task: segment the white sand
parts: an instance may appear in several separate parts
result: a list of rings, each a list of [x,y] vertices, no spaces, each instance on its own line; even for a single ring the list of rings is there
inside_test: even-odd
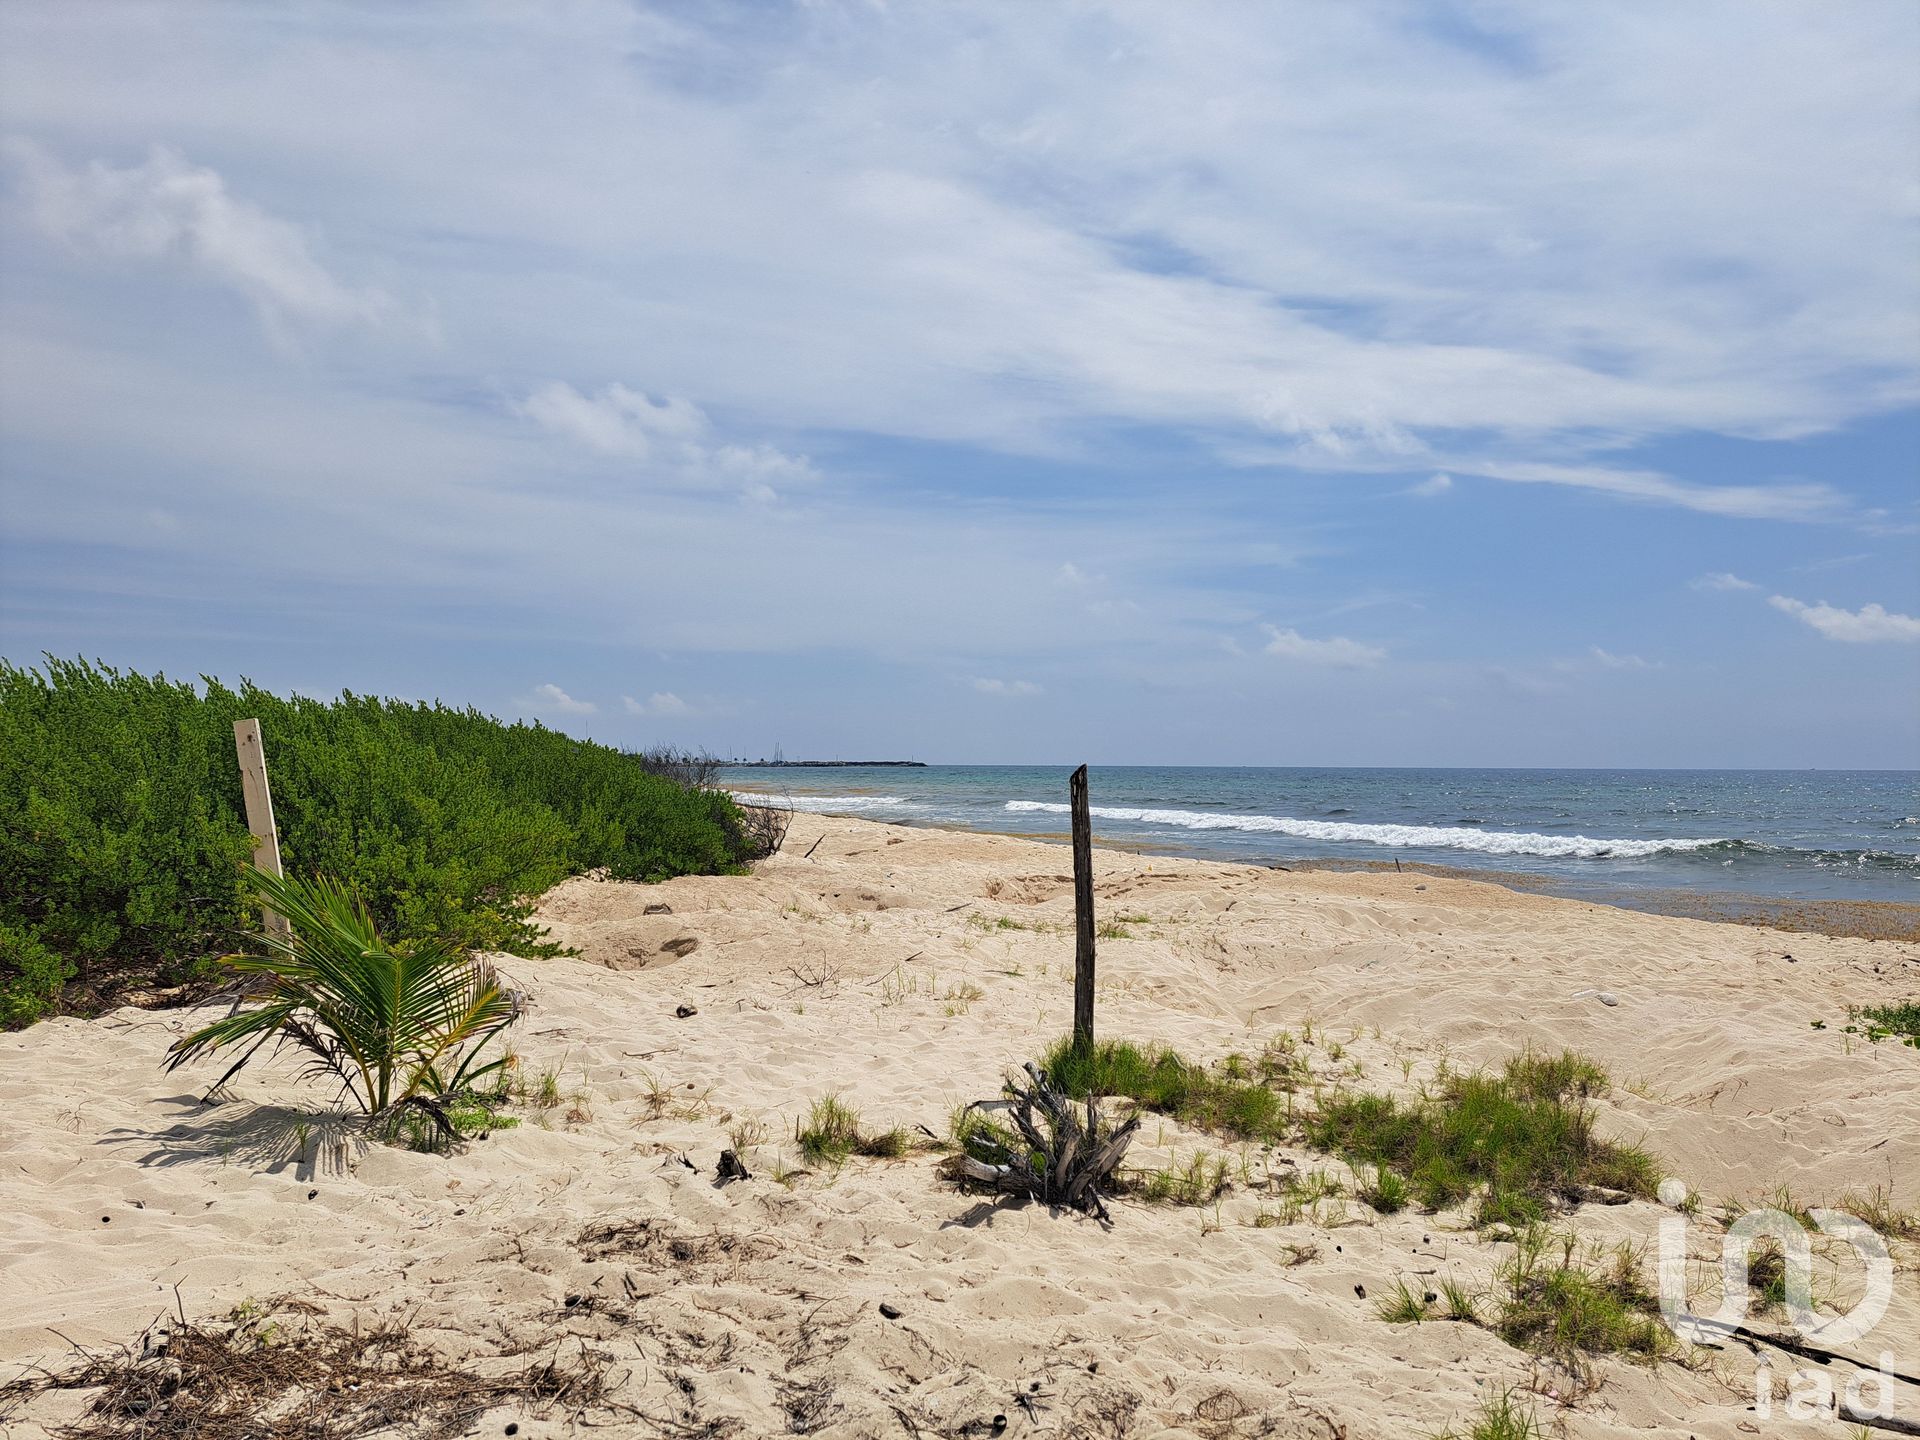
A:
[[[1481,1240],[1457,1218],[1334,1206],[1350,1223],[1255,1228],[1266,1170],[1346,1168],[1306,1150],[1245,1154],[1249,1180],[1207,1210],[1117,1202],[1115,1227],[960,1193],[926,1153],[774,1182],[769,1173],[800,1162],[784,1139],[813,1099],[837,1090],[875,1127],[923,1125],[943,1137],[954,1105],[993,1094],[1003,1071],[1061,1033],[1070,1022],[1072,949],[1068,852],[1038,842],[798,815],[785,852],[750,877],[682,880],[651,888],[573,880],[547,896],[540,915],[581,959],[502,962],[538,1004],[514,1039],[526,1074],[557,1068],[571,1099],[452,1158],[373,1148],[296,1162],[293,1114],[322,1098],[281,1064],[244,1071],[228,1104],[197,1105],[216,1068],[164,1075],[166,1045],[208,1013],[123,1011],[94,1022],[57,1019],[0,1042],[0,1381],[80,1344],[119,1344],[180,1301],[196,1317],[291,1294],[344,1321],[406,1314],[455,1352],[493,1354],[514,1343],[601,1345],[627,1375],[611,1434],[671,1433],[733,1418],[739,1435],[790,1434],[796,1412],[819,1434],[948,1434],[1007,1413],[1010,1434],[1418,1437],[1470,1416],[1485,1389],[1553,1380],[1486,1330],[1459,1324],[1386,1325],[1372,1303],[1401,1275],[1485,1285],[1510,1247]],[[1920,993],[1920,947],[1655,917],[1426,876],[1299,874],[1100,852],[1101,916],[1147,916],[1101,947],[1100,1033],[1164,1041],[1207,1061],[1312,1020],[1316,1073],[1399,1092],[1451,1064],[1493,1063],[1527,1045],[1584,1050],[1616,1077],[1604,1128],[1647,1145],[1704,1197],[1755,1199],[1783,1183],[1811,1202],[1879,1185],[1920,1206],[1920,1051],[1844,1036],[1845,1007]],[[1540,1397],[1541,1415],[1575,1437],[1836,1435],[1834,1423],[1754,1422],[1751,1358],[1731,1351],[1694,1369],[1603,1361],[1604,1386],[1564,1412]],[[1910,1247],[1901,1249],[1895,1306],[1858,1352],[1890,1348],[1920,1370],[1920,1299]],[[1569,1221],[1584,1237],[1653,1241],[1663,1208],[1583,1206]],[[755,1118],[773,1137],[748,1157],[760,1178],[717,1188],[712,1171],[731,1124]],[[1130,1162],[1146,1166],[1203,1149],[1242,1152],[1149,1118]],[[642,1221],[653,1229],[620,1252],[581,1240],[598,1223]],[[84,1395],[33,1400],[40,1421],[73,1414]],[[1819,1284],[1846,1300],[1857,1277],[1822,1261]],[[1036,1380],[1045,1391],[1037,1425],[1012,1400]],[[1696,1253],[1717,1257],[1718,1238],[1698,1228]],[[699,942],[683,959],[660,948],[682,936]]]

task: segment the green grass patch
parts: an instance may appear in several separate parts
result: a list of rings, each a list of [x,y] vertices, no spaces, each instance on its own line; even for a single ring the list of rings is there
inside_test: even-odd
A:
[[[883,1158],[896,1158],[906,1153],[911,1145],[906,1132],[897,1128],[882,1132],[867,1132],[862,1127],[859,1113],[838,1097],[829,1095],[814,1102],[805,1121],[796,1123],[795,1139],[803,1156],[811,1163],[838,1165],[855,1155]]]
[[[1050,1047],[1040,1064],[1054,1084],[1078,1099],[1090,1094],[1128,1098],[1143,1108],[1168,1115],[1193,1128],[1212,1131],[1243,1140],[1278,1142],[1294,1128],[1290,1097],[1274,1085],[1293,1076],[1291,1057],[1277,1051],[1271,1064],[1265,1055],[1256,1063],[1234,1055],[1213,1071],[1188,1061],[1169,1049],[1123,1041],[1100,1042],[1089,1051],[1075,1047],[1070,1036]]]
[[[1645,1150],[1598,1139],[1590,1097],[1604,1093],[1607,1078],[1592,1062],[1571,1053],[1553,1057],[1525,1054],[1510,1060],[1500,1074],[1444,1075],[1437,1093],[1412,1103],[1377,1094],[1330,1095],[1305,1125],[1312,1145],[1405,1177],[1410,1195],[1428,1210],[1462,1203],[1479,1192],[1475,1221],[1523,1226],[1543,1218],[1543,1200],[1593,1185],[1651,1197],[1658,1178],[1657,1164]]]
[[[512,1098],[505,1089],[482,1092],[464,1092],[452,1098],[446,1106],[447,1118],[462,1140],[483,1138],[495,1131],[516,1128],[521,1124],[520,1118],[505,1111]],[[436,1153],[448,1148],[445,1136],[424,1117],[409,1114],[401,1116],[396,1139],[408,1148],[423,1152]]]
[[[1594,1261],[1577,1257],[1574,1236],[1552,1236],[1537,1226],[1517,1237],[1515,1253],[1499,1271],[1494,1330],[1508,1343],[1576,1369],[1584,1357],[1619,1353],[1647,1362],[1670,1354],[1675,1342],[1661,1320],[1657,1300],[1643,1282],[1639,1255],[1623,1245]]]
[[[231,723],[260,719],[285,864],[293,873],[334,875],[364,897],[382,934],[398,944],[432,940],[530,955],[556,951],[530,919],[535,897],[565,876],[601,868],[616,878],[647,881],[740,869],[756,851],[740,810],[725,793],[695,783],[667,757],[642,758],[526,723],[506,724],[476,711],[343,694],[338,699],[283,698],[252,685],[190,684],[51,657],[40,670],[0,662],[0,897],[0,1026],[21,1026],[47,1013],[98,1011],[126,991],[171,987],[201,979],[255,920],[240,881],[250,851]]]

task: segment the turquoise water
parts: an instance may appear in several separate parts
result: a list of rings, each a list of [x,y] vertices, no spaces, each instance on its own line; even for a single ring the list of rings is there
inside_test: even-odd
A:
[[[1788,898],[1920,901],[1920,771],[1668,771],[1102,767],[1089,771],[1096,840],[1176,853],[1255,863],[1404,860],[1534,875],[1572,890],[1696,889]],[[796,808],[899,822],[1057,835],[1067,828],[1067,767],[932,766],[924,768],[730,768],[722,773],[730,786],[788,796]]]

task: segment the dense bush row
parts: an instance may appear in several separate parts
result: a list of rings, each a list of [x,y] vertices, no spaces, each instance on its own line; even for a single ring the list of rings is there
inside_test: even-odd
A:
[[[738,869],[753,846],[729,797],[652,773],[642,759],[529,724],[506,725],[479,712],[346,695],[331,701],[279,697],[247,684],[194,686],[90,664],[49,660],[41,671],[0,662],[0,1026],[18,1026],[64,1006],[83,1010],[117,987],[175,985],[204,972],[208,957],[232,949],[247,916],[238,879],[249,848],[231,722],[260,719],[285,863],[296,872],[324,872],[350,882],[367,898],[381,931],[393,939],[448,938],[472,947],[552,954],[529,919],[533,897],[566,875],[603,867],[616,878],[646,880]]]

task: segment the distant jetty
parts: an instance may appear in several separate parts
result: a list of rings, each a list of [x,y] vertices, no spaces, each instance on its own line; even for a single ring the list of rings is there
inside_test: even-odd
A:
[[[927,762],[907,760],[796,760],[776,759],[755,761],[743,760],[732,760],[720,762],[724,768],[927,768]]]

